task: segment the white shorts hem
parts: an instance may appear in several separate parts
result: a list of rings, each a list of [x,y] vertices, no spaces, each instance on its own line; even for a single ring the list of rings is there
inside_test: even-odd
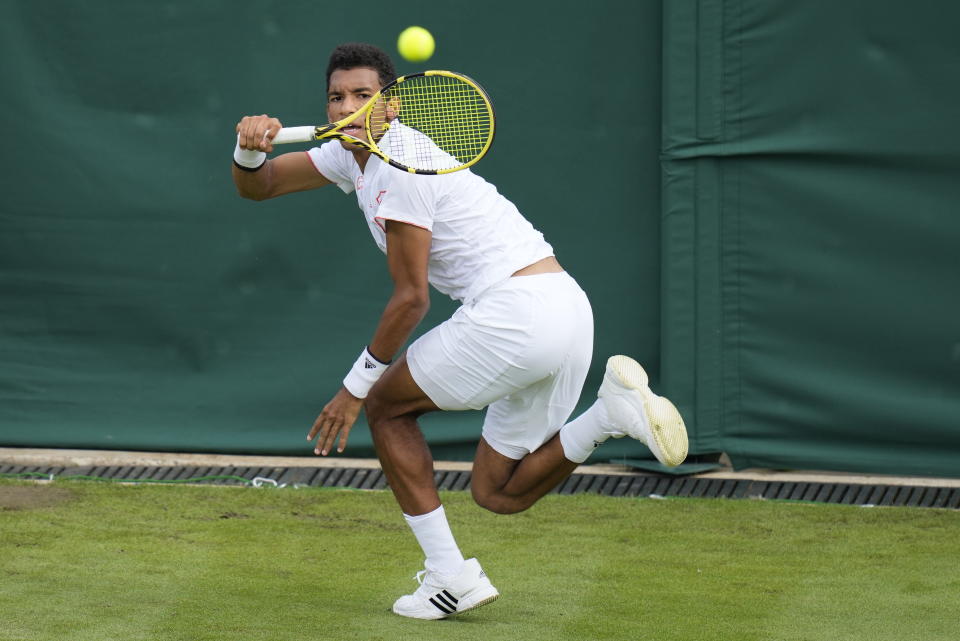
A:
[[[495,451],[503,456],[512,460],[521,460],[531,451],[520,446],[498,442],[495,438],[485,432],[482,437],[487,444]]]

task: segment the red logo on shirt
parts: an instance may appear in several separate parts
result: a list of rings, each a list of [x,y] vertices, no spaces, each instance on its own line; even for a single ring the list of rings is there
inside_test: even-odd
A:
[[[387,192],[387,190],[381,190],[375,200],[378,205],[382,204],[381,203],[382,198]]]
[[[363,185],[364,179],[363,175],[359,175],[356,181],[355,190],[359,191],[363,189]]]

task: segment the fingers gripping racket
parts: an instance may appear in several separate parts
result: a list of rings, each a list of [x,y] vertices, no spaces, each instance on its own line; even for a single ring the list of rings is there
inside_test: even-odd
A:
[[[467,168],[474,164],[488,151],[494,137],[495,119],[492,103],[484,90],[473,80],[463,75],[447,71],[428,71],[399,77],[381,89],[357,112],[339,121],[321,126],[283,127],[271,141],[277,144],[333,139],[343,140],[367,150],[393,166],[411,173],[424,174],[444,174]],[[364,140],[340,131],[357,120],[362,114],[364,118]]]

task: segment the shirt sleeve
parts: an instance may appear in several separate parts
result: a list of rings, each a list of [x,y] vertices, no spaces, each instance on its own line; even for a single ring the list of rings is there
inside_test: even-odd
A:
[[[344,162],[344,154],[336,153],[343,149],[333,141],[319,146],[306,151],[314,166],[320,174],[338,186],[343,192],[348,194],[354,192],[354,184],[352,175]]]
[[[432,231],[442,193],[443,176],[418,175],[402,172],[393,168],[385,168],[389,171],[396,172],[387,191],[383,194],[375,217],[378,222],[388,220],[407,223]]]

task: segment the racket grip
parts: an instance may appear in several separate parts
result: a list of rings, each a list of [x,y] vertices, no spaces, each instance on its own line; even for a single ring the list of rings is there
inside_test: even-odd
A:
[[[280,144],[304,142],[310,142],[314,140],[314,133],[317,127],[311,126],[299,126],[295,127],[282,127],[272,140],[272,144]]]

